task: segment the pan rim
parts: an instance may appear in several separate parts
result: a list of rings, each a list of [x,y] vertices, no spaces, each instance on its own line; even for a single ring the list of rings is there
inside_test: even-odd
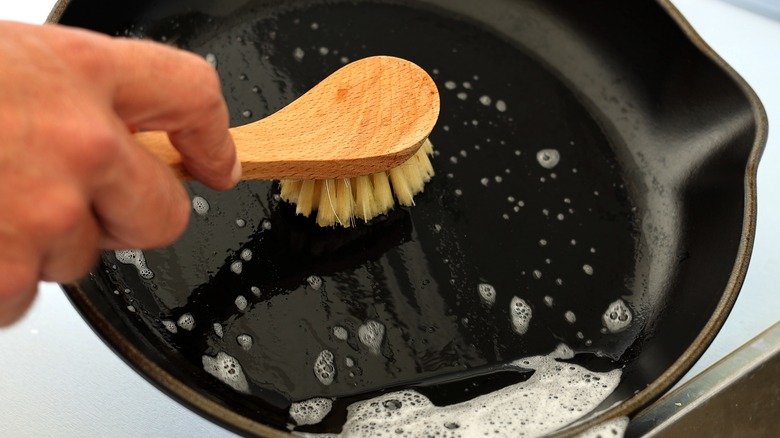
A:
[[[734,264],[722,296],[710,318],[689,346],[663,373],[644,389],[618,405],[553,433],[552,436],[576,436],[599,424],[622,417],[637,415],[641,409],[660,397],[684,375],[704,353],[723,326],[733,307],[746,277],[755,239],[757,214],[757,178],[758,166],[767,142],[768,132],[768,118],[764,107],[756,93],[743,77],[711,48],[670,0],[655,1],[676,24],[692,44],[730,79],[741,91],[749,102],[755,122],[755,135],[746,164],[744,178],[744,205],[742,230]],[[234,432],[245,435],[281,437],[290,435],[238,414],[209,399],[193,389],[154,363],[121,334],[90,301],[79,285],[73,283],[60,285],[74,306],[87,321],[95,333],[123,360],[144,378],[165,393],[194,412]],[[51,24],[58,23],[71,0],[57,0],[45,22]]]

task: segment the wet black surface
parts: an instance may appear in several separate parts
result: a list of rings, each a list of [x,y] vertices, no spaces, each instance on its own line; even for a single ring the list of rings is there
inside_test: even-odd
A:
[[[272,183],[245,182],[235,191],[220,195],[193,183],[189,191],[208,200],[211,209],[203,216],[193,213],[190,229],[181,241],[170,248],[144,253],[156,278],[143,282],[133,266],[117,264],[110,253],[105,259],[118,267],[108,275],[115,288],[129,288],[135,307],[143,310],[141,318],[199,372],[202,356],[225,351],[240,361],[255,396],[282,410],[275,417],[283,419],[287,402],[323,396],[353,400],[384,389],[420,385],[444,375],[473,387],[471,397],[495,388],[488,381],[514,383],[524,376],[504,372],[503,377],[469,371],[549,351],[562,341],[579,351],[599,352],[617,359],[633,339],[631,335],[602,334],[601,316],[611,301],[629,293],[636,239],[635,219],[607,137],[561,81],[511,45],[478,28],[422,10],[388,5],[329,5],[293,10],[270,18],[251,19],[252,8],[218,20],[192,13],[131,29],[215,59],[235,125],[249,122],[279,109],[349,60],[380,54],[401,56],[419,64],[434,76],[442,96],[442,115],[431,137],[437,152],[433,160],[437,175],[411,209],[399,208],[375,221],[350,229],[320,229],[274,198],[279,189]],[[528,333],[520,336],[511,328],[510,299],[522,297],[534,309]],[[371,319],[387,327],[379,355],[357,341],[358,327]],[[324,348],[335,354],[336,379],[324,386],[313,373],[314,360]],[[175,320],[189,312],[197,322],[193,331],[167,334],[160,320]],[[561,162],[548,170],[536,156],[543,148],[558,151]],[[492,307],[480,302],[479,284],[492,284],[497,296]],[[438,403],[463,399],[463,391],[436,389]],[[245,248],[253,252],[239,276],[230,269]],[[242,349],[235,339],[245,333],[255,340],[249,352]],[[347,342],[336,339],[331,330],[338,325],[350,333]],[[234,301],[241,294],[250,304],[240,312]],[[312,287],[307,280],[311,275],[322,279],[322,287]],[[213,332],[213,322],[225,327],[222,339]],[[565,320],[565,311],[575,312],[575,323]],[[347,356],[355,361],[354,367],[345,366]],[[544,303],[544,296],[553,298],[551,307]]]
[[[274,197],[279,188],[270,182],[246,182],[230,193],[215,193],[196,183],[187,186],[193,196],[203,196],[211,206],[207,215],[194,214],[187,234],[171,248],[144,252],[155,278],[144,281],[133,266],[118,264],[112,252],[71,297],[99,334],[151,380],[189,404],[198,406],[199,398],[180,391],[143,362],[147,359],[201,396],[252,420],[285,429],[288,403],[318,396],[337,398],[323,428],[337,431],[347,403],[384,391],[413,387],[443,405],[527,379],[530,373],[500,367],[513,359],[547,353],[563,341],[578,353],[573,360],[599,371],[625,367],[621,384],[602,408],[630,399],[669,369],[719,308],[728,310],[736,292],[729,283],[742,255],[745,162],[754,130],[749,106],[733,81],[699,52],[656,3],[492,2],[479,9],[476,2],[452,1],[446,8],[469,12],[470,18],[420,3],[235,1],[139,1],[107,5],[96,0],[73,0],[60,20],[115,35],[151,38],[191,50],[216,61],[234,125],[250,122],[277,110],[348,61],[380,53],[408,58],[430,72],[442,92],[441,118],[431,137],[438,154],[432,159],[437,174],[411,209],[403,208],[354,229],[320,229]],[[244,369],[251,394],[238,393],[203,370],[202,356],[233,355]],[[604,333],[600,316],[620,296],[634,312],[632,325],[621,333]],[[522,336],[513,329],[509,305],[514,296],[524,299],[533,310],[529,328]],[[358,327],[372,320],[386,328],[378,353],[358,341]],[[314,361],[324,349],[335,355],[335,380],[326,386],[315,377]],[[194,330],[169,333],[161,321],[176,321],[187,312],[195,318]],[[554,148],[561,161],[551,169],[542,165],[536,154]],[[491,307],[479,300],[479,284],[494,286],[497,300]],[[253,253],[238,275],[230,270],[246,248]],[[253,346],[246,352],[235,339],[244,333],[253,337]],[[219,421],[246,432],[241,424],[207,409]],[[347,329],[347,341],[334,337],[335,326]],[[127,344],[143,353],[143,360],[128,353]],[[243,312],[235,303],[240,295],[248,301]],[[223,336],[215,334],[213,323],[221,324]]]

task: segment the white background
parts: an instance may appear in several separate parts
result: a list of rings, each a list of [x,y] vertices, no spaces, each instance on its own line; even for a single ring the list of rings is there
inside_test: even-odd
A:
[[[55,284],[41,284],[39,296],[32,309],[22,321],[9,329],[0,331],[0,436],[5,437],[111,437],[234,436],[228,432],[196,415],[165,396],[133,371],[104,345],[78,315]],[[770,132],[768,144],[759,169],[759,218],[754,254],[745,284],[733,312],[720,335],[684,380],[703,370],[780,319],[780,197],[780,135]],[[673,1],[705,40],[750,83],[764,103],[772,129],[780,129],[780,22],[756,14],[719,0],[677,0]],[[55,0],[1,0],[0,18],[37,23],[43,23]]]

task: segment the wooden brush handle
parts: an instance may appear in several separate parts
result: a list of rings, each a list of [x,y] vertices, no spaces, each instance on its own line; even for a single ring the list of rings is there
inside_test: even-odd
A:
[[[431,132],[439,115],[439,94],[434,82],[426,72],[416,65],[403,59],[385,56],[376,56],[353,62],[335,72],[298,99],[279,111],[264,119],[230,129],[242,164],[244,179],[327,179],[351,177],[381,172],[400,165],[414,154]],[[180,156],[164,132],[143,132],[134,135],[136,139],[169,165],[181,180],[191,179],[182,165]]]

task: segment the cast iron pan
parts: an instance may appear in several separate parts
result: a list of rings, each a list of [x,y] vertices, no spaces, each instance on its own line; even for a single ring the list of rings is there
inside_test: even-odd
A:
[[[744,278],[754,234],[756,165],[766,138],[766,115],[751,89],[704,45],[668,2],[580,1],[539,2],[500,0],[285,1],[275,0],[105,2],[98,0],[72,0],[59,3],[51,20],[115,35],[156,39],[199,53],[215,61],[234,124],[244,124],[277,110],[348,61],[380,53],[408,58],[429,71],[441,89],[442,115],[431,137],[438,153],[433,159],[437,175],[411,208],[397,208],[386,216],[351,229],[319,229],[277,198],[278,186],[271,182],[245,182],[229,193],[215,193],[194,182],[187,190],[210,203],[208,214],[194,214],[185,236],[169,248],[144,252],[152,279],[107,252],[88,278],[64,289],[98,334],[145,377],[186,405],[241,434],[273,435],[286,428],[288,404],[314,397],[335,398],[334,412],[315,430],[338,431],[347,404],[393,389],[416,388],[443,405],[528,379],[524,372],[491,372],[497,364],[549,352],[563,342],[577,353],[572,361],[596,371],[622,368],[622,381],[593,418],[561,433],[572,433],[607,419],[631,414],[666,391],[702,353],[726,318]],[[235,357],[247,377],[249,394],[236,391],[205,372],[201,357],[223,352]],[[311,365],[324,348],[342,361],[348,355],[360,366],[326,386],[316,379]],[[359,325],[375,320],[387,328],[376,361],[355,341]],[[508,314],[511,297],[522,297],[534,311],[527,334],[520,336],[511,329]],[[602,314],[619,298],[631,309],[629,326],[616,334],[603,329]],[[194,328],[173,333],[164,328],[188,313],[195,321]],[[497,291],[494,307],[481,304],[478,285],[489,284]],[[235,339],[249,333],[255,343],[246,351]],[[335,325],[351,334],[346,343],[333,335]],[[243,312],[235,302],[240,295],[248,301]],[[224,337],[215,335],[213,323],[221,325]],[[240,259],[245,249],[252,251],[251,261]]]

